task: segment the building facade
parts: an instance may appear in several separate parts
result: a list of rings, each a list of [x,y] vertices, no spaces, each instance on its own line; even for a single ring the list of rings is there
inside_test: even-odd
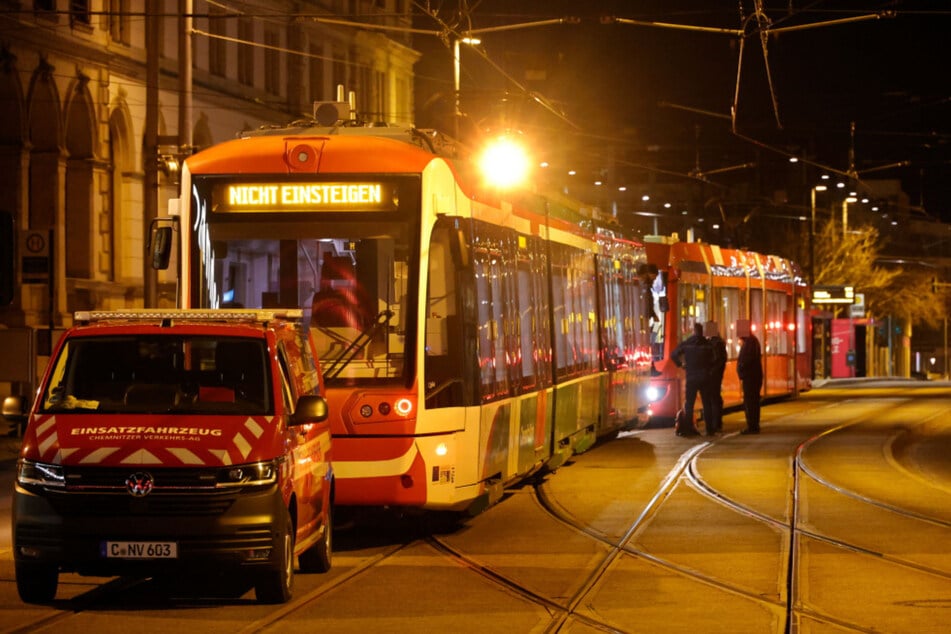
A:
[[[146,306],[148,207],[164,216],[168,199],[177,197],[176,166],[186,155],[247,130],[312,117],[314,101],[337,101],[338,85],[354,93],[358,112],[366,119],[412,124],[414,67],[418,57],[407,34],[411,21],[409,0],[214,1],[194,0],[0,0],[0,211],[14,229],[12,301],[0,307],[0,328],[27,327],[52,333],[37,354],[47,354],[53,330],[69,326],[75,311]],[[157,305],[174,305],[174,280],[159,278]],[[378,29],[359,29],[320,18],[346,19],[379,25]],[[152,132],[158,146],[148,144],[150,116],[157,129]],[[154,173],[154,189],[145,186]],[[158,79],[150,91],[149,77]]]

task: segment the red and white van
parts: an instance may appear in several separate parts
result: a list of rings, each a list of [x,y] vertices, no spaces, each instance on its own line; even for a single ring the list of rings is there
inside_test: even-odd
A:
[[[333,477],[327,406],[312,342],[297,311],[237,310],[171,311],[135,310],[122,312],[76,313],[76,326],[67,331],[58,344],[31,409],[21,397],[7,397],[2,408],[5,418],[27,422],[18,464],[12,514],[16,580],[20,597],[27,602],[48,602],[55,597],[60,571],[102,576],[179,574],[187,571],[247,576],[261,602],[286,602],[291,596],[296,556],[302,571],[327,571],[331,564]]]

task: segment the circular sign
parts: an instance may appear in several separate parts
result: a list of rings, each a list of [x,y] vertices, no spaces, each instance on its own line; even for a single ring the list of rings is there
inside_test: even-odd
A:
[[[43,235],[37,232],[32,232],[26,238],[25,245],[28,251],[32,253],[42,253],[46,248],[46,241]]]

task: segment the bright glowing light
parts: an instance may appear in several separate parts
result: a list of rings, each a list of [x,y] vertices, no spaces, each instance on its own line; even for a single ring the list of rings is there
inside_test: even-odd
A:
[[[490,143],[483,152],[480,161],[480,167],[489,184],[503,188],[511,187],[519,184],[524,181],[528,174],[530,162],[525,148],[515,141],[506,137],[502,137]]]
[[[437,456],[446,456],[448,453],[448,446],[444,443],[439,443],[436,447],[435,452]]]
[[[408,399],[404,398],[398,400],[395,405],[396,412],[403,416],[407,416],[412,412],[413,408],[413,403]]]
[[[655,386],[651,386],[647,388],[646,393],[647,400],[652,403],[656,401],[660,398],[661,394],[660,389]]]

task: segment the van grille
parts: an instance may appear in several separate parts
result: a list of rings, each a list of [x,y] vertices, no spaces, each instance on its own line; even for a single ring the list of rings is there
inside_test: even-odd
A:
[[[190,516],[212,516],[225,514],[235,500],[231,491],[226,496],[184,495],[165,495],[153,493],[144,498],[134,498],[125,492],[110,494],[85,494],[49,495],[47,499],[60,515],[75,517],[138,516],[145,517]]]
[[[56,510],[64,516],[83,516],[94,517],[119,515],[126,516],[211,516],[226,513],[235,500],[241,489],[216,489],[215,484],[219,469],[173,468],[150,469],[89,467],[85,468],[72,467],[65,471],[66,491],[46,490],[46,497]],[[144,471],[152,476],[153,486],[150,493],[143,497],[132,497],[128,491],[126,481],[130,475]]]
[[[219,468],[148,468],[124,467],[120,468],[104,467],[92,467],[72,468],[66,467],[65,474],[66,490],[78,492],[98,490],[103,491],[126,491],[126,479],[135,472],[148,472],[153,478],[154,491],[187,489],[189,490],[202,489],[210,491],[214,490]]]

